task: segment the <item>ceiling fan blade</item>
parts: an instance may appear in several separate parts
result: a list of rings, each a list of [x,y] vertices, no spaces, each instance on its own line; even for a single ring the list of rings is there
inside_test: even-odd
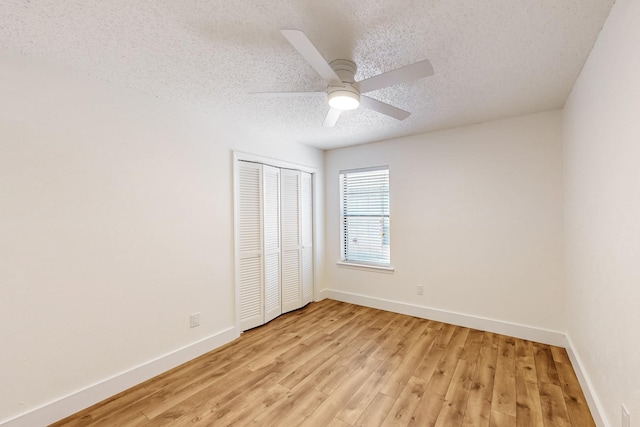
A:
[[[303,32],[299,30],[281,30],[282,34],[289,42],[307,61],[318,73],[322,77],[329,83],[335,82],[338,83],[341,81],[339,77]]]
[[[326,92],[324,91],[297,92],[297,91],[287,91],[283,92],[252,92],[248,94],[254,97],[268,98],[287,97],[295,97],[318,96],[322,96],[326,97]]]
[[[413,81],[425,77],[433,75],[434,71],[432,66],[429,60],[425,60],[384,73],[380,74],[358,82],[361,93],[366,93],[375,90],[399,84]]]
[[[323,122],[323,127],[334,127],[342,111],[337,109],[331,108],[328,112]]]
[[[360,105],[371,110],[387,115],[394,118],[398,120],[403,120],[410,116],[411,113],[398,108],[391,105],[363,95],[361,95],[360,100]]]

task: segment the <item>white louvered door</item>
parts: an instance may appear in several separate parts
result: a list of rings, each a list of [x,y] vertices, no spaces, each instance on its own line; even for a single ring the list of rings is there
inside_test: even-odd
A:
[[[238,257],[239,305],[238,303],[240,326],[241,330],[246,330],[264,324],[263,266],[262,257],[263,244],[262,239],[263,234],[262,225],[262,165],[248,162],[238,161],[238,205],[239,211],[237,216],[238,222]]]
[[[280,264],[280,258],[281,254],[280,247],[280,169],[273,166],[263,165],[263,192],[264,208],[263,212],[264,234],[264,298],[265,314],[264,323],[268,322],[281,314],[280,281],[281,283]]]
[[[244,331],[266,323],[283,313],[300,308],[313,300],[314,277],[313,260],[313,174],[290,169],[285,169],[248,161],[238,160],[236,171],[236,252],[237,313],[239,328]]]
[[[301,225],[301,256],[302,260],[301,264],[302,268],[301,276],[302,288],[302,305],[305,305],[313,301],[313,279],[314,275],[313,268],[313,197],[312,174],[301,171],[301,189],[300,193]]]
[[[282,168],[281,173],[281,233],[282,255],[282,274],[281,287],[282,309],[283,313],[302,307],[301,264],[300,202],[301,172]]]

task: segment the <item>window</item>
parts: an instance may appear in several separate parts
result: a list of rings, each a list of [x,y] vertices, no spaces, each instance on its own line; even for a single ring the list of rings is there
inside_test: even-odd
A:
[[[341,221],[341,261],[349,263],[364,264],[379,266],[390,266],[389,203],[389,171],[388,166],[383,166],[363,169],[340,171]]]

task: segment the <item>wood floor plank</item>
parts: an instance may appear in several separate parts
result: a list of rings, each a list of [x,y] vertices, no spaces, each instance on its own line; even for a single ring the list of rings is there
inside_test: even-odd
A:
[[[533,343],[535,363],[538,382],[552,384],[560,386],[560,382],[551,350],[549,346],[537,343]]]
[[[541,407],[533,346],[531,341],[519,339],[515,339],[516,345],[516,426],[523,427],[531,426],[534,427],[540,427],[544,425],[542,420]]]
[[[554,346],[549,346],[549,347],[551,351],[554,362],[558,363],[562,363],[570,365],[571,363],[567,352],[566,349],[560,347]]]
[[[492,409],[491,414],[490,427],[516,427],[516,417],[509,415],[503,413]]]
[[[327,395],[315,389],[312,382],[306,382],[299,387],[289,391],[282,400],[273,405],[266,411],[257,414],[253,421],[252,425],[261,426],[291,426],[298,425],[313,412],[324,401],[329,397]]]
[[[567,425],[591,427],[594,423],[567,354],[562,348],[332,300],[324,300],[278,317],[262,327],[246,331],[236,340],[58,422],[54,426],[209,426],[331,426],[335,427],[392,425],[466,427]]]
[[[384,341],[389,338],[393,331],[391,329],[390,324],[380,327],[376,324],[379,322],[376,322],[373,324],[363,332],[363,336],[366,337],[366,342],[359,348],[359,352],[368,356],[370,356],[377,351],[377,350]],[[393,317],[389,317],[387,318],[393,319]]]
[[[254,413],[259,409],[263,410],[274,403],[272,400],[275,395],[281,397],[289,390],[277,384],[277,380],[286,374],[290,370],[285,363],[276,362],[271,369],[265,370],[265,375],[260,375],[257,371],[250,382],[249,380],[242,385],[236,386],[210,397],[208,401],[213,409],[200,417],[199,424],[209,425],[213,424],[220,425],[225,425],[231,420],[236,419],[242,410],[248,407],[254,407]]]
[[[349,310],[343,313],[333,322],[328,326],[323,329],[323,333],[330,334],[335,333],[341,330],[345,330],[347,328],[360,318],[363,312],[364,307],[354,306],[348,306]]]
[[[508,416],[516,417],[516,384],[515,373],[516,369],[515,350],[515,340],[510,337],[500,337],[492,400],[492,411],[497,411]]]
[[[351,424],[349,424],[337,418],[335,418],[326,426],[329,427],[352,427]]]
[[[276,383],[267,388],[258,388],[257,392],[240,402],[236,402],[237,408],[233,408],[228,412],[226,416],[220,419],[221,425],[247,425],[257,413],[261,413],[266,411],[287,394],[290,391]]]
[[[394,316],[392,321],[384,331],[378,338],[375,343],[375,349],[371,352],[370,356],[379,360],[383,360],[390,355],[397,344],[401,336],[405,335],[410,328],[410,325],[404,324],[404,319],[400,316]]]
[[[412,376],[407,383],[396,400],[393,406],[389,411],[382,424],[382,427],[396,427],[407,426],[411,420],[413,414],[417,408],[425,392],[427,383],[423,379]]]
[[[315,389],[321,391],[322,383],[326,379],[328,375],[331,375],[333,371],[344,369],[339,363],[340,359],[339,355],[333,354],[323,363],[303,378],[298,383],[293,385],[290,389],[300,388],[302,383],[311,383]],[[280,382],[283,386],[288,384],[284,380]]]
[[[96,419],[87,424],[82,424],[82,425],[99,427],[109,427],[115,425],[130,425],[134,427],[146,425],[149,421],[142,413],[129,407],[124,409]]]
[[[254,412],[268,407],[285,394],[288,390],[281,386],[272,387],[268,376],[263,382],[229,400],[224,404],[218,407],[211,405],[209,409],[198,413],[195,410],[191,411],[185,411],[181,417],[173,417],[170,423],[164,424],[159,421],[162,419],[171,419],[172,417],[169,412],[161,414],[152,420],[154,426],[179,426],[186,425],[193,426],[216,425],[228,425],[241,418],[252,417]],[[250,409],[249,414],[245,412]]]
[[[446,325],[436,331],[436,337],[430,348],[416,368],[414,375],[427,381],[429,381],[445,350],[455,329],[448,327],[451,325]]]
[[[342,345],[340,349],[336,350],[335,354],[339,356],[342,364],[350,365],[354,360],[369,357],[362,349],[369,341],[366,335],[355,335],[357,336],[346,337],[344,336],[339,339],[341,341]]]
[[[300,345],[303,340],[302,336],[299,333],[292,336],[288,336],[283,340],[274,342],[269,347],[265,348],[259,352],[259,356],[253,357],[249,363],[247,363],[247,367],[251,370],[255,371],[269,364],[277,357]]]
[[[168,425],[183,423],[190,418],[197,421],[225,415],[220,410],[235,399],[252,389],[260,386],[273,379],[279,378],[278,373],[288,367],[282,362],[274,362],[273,364],[256,371],[247,370],[242,377],[235,377],[237,381],[226,382],[234,377],[226,377],[218,383],[218,387],[210,387],[202,389],[196,393],[185,395],[181,393],[171,397],[161,404],[157,404],[152,408],[147,408],[142,411],[148,418],[159,425],[165,424],[168,419],[172,422]]]
[[[386,360],[391,362],[394,368],[398,367],[405,359],[410,351],[415,348],[416,345],[419,345],[418,340],[423,334],[430,335],[436,335],[439,331],[435,331],[428,327],[430,322],[422,322],[414,329],[410,331],[398,341],[394,349],[388,356]]]
[[[286,377],[279,382],[283,386],[292,389],[299,384],[304,381],[307,377],[311,375],[335,355],[335,348],[338,346],[334,340],[331,344],[320,351],[304,363],[298,367]]]
[[[435,425],[444,401],[446,392],[450,384],[461,353],[463,349],[460,338],[454,339],[455,334],[452,334],[448,343],[429,378],[426,390],[420,403],[408,425],[411,426],[430,426]],[[426,356],[430,358],[435,356],[439,353],[438,349],[441,346],[435,346],[436,353],[430,356],[431,352]],[[458,335],[465,337],[469,330],[465,328]],[[434,350],[434,346],[432,346],[432,351]]]
[[[480,350],[484,336],[483,332],[479,330],[471,329],[468,333],[466,341],[463,348],[463,351],[460,356],[460,359],[468,361],[474,363],[478,360],[479,356]]]
[[[147,403],[145,408],[140,411],[148,418],[152,419],[169,409],[198,394],[198,400],[210,400],[212,387],[206,382],[202,380],[177,390],[164,390],[160,393],[155,394],[153,404]],[[276,367],[270,366],[269,368],[254,372],[247,367],[233,376],[223,376],[217,379],[215,385],[225,392],[213,394],[219,399],[230,398],[230,394],[239,394],[243,388],[254,383],[266,375]]]
[[[371,403],[377,396],[383,385],[391,375],[394,369],[394,361],[390,360],[383,361],[342,408],[336,416],[346,422],[353,425],[362,415],[367,409]]]
[[[457,327],[454,325],[444,323],[440,329],[440,332],[438,340],[435,345],[445,348],[451,340],[452,336],[456,333]]]
[[[313,318],[307,319],[303,312],[299,314],[305,319],[309,321],[313,328],[320,330],[331,329],[336,323],[340,323],[343,319],[353,308],[353,306],[349,304],[345,303],[341,303],[340,305],[336,306],[335,310],[330,315],[326,315],[326,313],[319,313],[323,315],[316,316]],[[300,325],[305,327],[308,325],[301,322],[299,322]],[[302,330],[300,330],[296,333],[302,333]]]
[[[339,361],[332,363],[331,366],[324,370],[319,371],[316,381],[316,389],[325,393],[326,394],[331,394],[345,381],[350,373],[350,369]],[[331,362],[334,359],[330,359]],[[340,357],[336,355],[335,357]]]
[[[460,359],[454,372],[452,380],[445,396],[441,410],[436,421],[436,427],[461,426],[463,422],[475,369],[475,361]]]
[[[393,398],[382,393],[378,393],[364,412],[353,425],[355,427],[363,427],[380,426],[395,403],[396,399]]]
[[[526,370],[520,369],[516,369],[516,423],[518,427],[544,427],[538,383],[529,381],[526,376]]]
[[[534,383],[538,381],[537,373],[535,365],[535,360],[533,347],[533,343],[530,341],[520,339],[516,339],[516,369],[524,376],[524,380]]]
[[[556,426],[558,427],[571,426],[571,422],[568,413],[561,386],[544,382],[540,382],[539,385],[543,421],[545,426]]]
[[[587,427],[596,426],[591,414],[587,402],[574,371],[570,364],[562,362],[557,362],[556,367],[561,383],[564,399],[572,425],[578,425]]]
[[[406,355],[402,357],[401,363],[399,364],[381,390],[384,394],[397,398],[405,387],[409,380],[413,375],[418,365],[422,360],[425,354],[427,354],[433,344],[437,335],[434,333],[427,333],[418,337],[414,344],[408,351]]]
[[[370,357],[365,357],[361,364],[353,369],[349,377],[345,379],[335,391],[329,395],[327,399],[321,403],[317,410],[307,417],[301,425],[314,427],[328,424],[329,421],[335,417],[342,407],[361,386],[382,362],[380,360]]]
[[[321,331],[320,331],[300,343],[292,348],[277,356],[278,359],[298,365],[300,365],[306,362],[320,351],[329,346],[335,339],[334,337]]]
[[[495,334],[484,332],[480,349],[480,353],[470,391],[464,418],[462,426],[467,427],[488,427],[491,419],[491,406],[496,366],[497,362],[499,337]]]
[[[335,339],[339,340],[349,336],[352,337],[362,337],[368,340],[374,333],[382,328],[376,326],[379,319],[372,312],[368,311],[360,310],[357,317],[346,324],[337,329],[331,328],[325,328],[323,332],[327,333]]]

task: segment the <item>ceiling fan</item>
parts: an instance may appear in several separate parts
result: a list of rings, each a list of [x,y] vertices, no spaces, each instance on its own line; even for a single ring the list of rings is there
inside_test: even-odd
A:
[[[305,96],[326,95],[330,108],[323,122],[323,127],[334,127],[342,111],[352,110],[361,106],[400,120],[406,119],[411,113],[362,94],[383,88],[420,79],[435,74],[430,61],[425,60],[387,72],[356,82],[354,76],[357,69],[356,65],[352,60],[338,59],[328,63],[302,31],[298,30],[281,30],[282,34],[328,84],[326,91],[308,92],[262,92],[252,93],[252,95],[269,97],[278,96]]]

